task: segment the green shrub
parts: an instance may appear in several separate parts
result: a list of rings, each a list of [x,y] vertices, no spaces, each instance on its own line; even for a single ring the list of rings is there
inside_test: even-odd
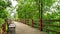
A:
[[[5,21],[1,18],[0,19],[0,28],[2,27],[2,23]]]

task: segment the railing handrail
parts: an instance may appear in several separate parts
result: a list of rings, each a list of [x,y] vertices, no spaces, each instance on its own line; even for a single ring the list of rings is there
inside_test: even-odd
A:
[[[53,27],[57,27],[60,28],[60,25],[54,25],[54,24],[42,24],[42,27],[44,27],[44,26],[53,26]],[[60,22],[60,20],[42,20],[42,22],[57,22],[57,21]],[[35,27],[34,23],[35,24],[34,19],[27,19],[26,21],[29,21],[30,20],[32,21],[32,27]],[[52,29],[42,28],[42,29],[45,29],[53,32],[56,32],[60,34],[60,32],[55,30],[51,30]],[[39,30],[41,25],[38,26]],[[38,24],[40,24],[39,22]],[[37,20],[37,19],[36,19]],[[38,19],[39,20],[39,19]],[[40,21],[39,21],[40,22]],[[26,23],[25,23],[26,24]]]

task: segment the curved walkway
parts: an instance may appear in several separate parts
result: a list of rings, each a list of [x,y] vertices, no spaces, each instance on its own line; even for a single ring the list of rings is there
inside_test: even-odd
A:
[[[16,34],[47,34],[44,32],[40,32],[40,31],[29,26],[19,22],[14,22],[16,25]]]

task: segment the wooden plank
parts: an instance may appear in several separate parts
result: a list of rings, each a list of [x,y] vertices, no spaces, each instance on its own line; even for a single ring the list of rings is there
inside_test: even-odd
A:
[[[46,25],[48,24],[43,24],[43,26],[50,26],[59,27],[60,29],[60,26],[51,24]]]
[[[34,20],[32,18],[32,27],[34,27]]]
[[[60,20],[42,20],[43,22],[47,21],[52,22],[56,21],[60,22]]]

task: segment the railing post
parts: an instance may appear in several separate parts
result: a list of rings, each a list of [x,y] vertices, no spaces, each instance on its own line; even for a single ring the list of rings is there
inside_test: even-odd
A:
[[[43,31],[42,24],[42,19],[40,19],[40,31]]]
[[[34,22],[32,18],[32,27],[34,27]]]
[[[26,18],[25,20],[25,25],[26,23]]]

